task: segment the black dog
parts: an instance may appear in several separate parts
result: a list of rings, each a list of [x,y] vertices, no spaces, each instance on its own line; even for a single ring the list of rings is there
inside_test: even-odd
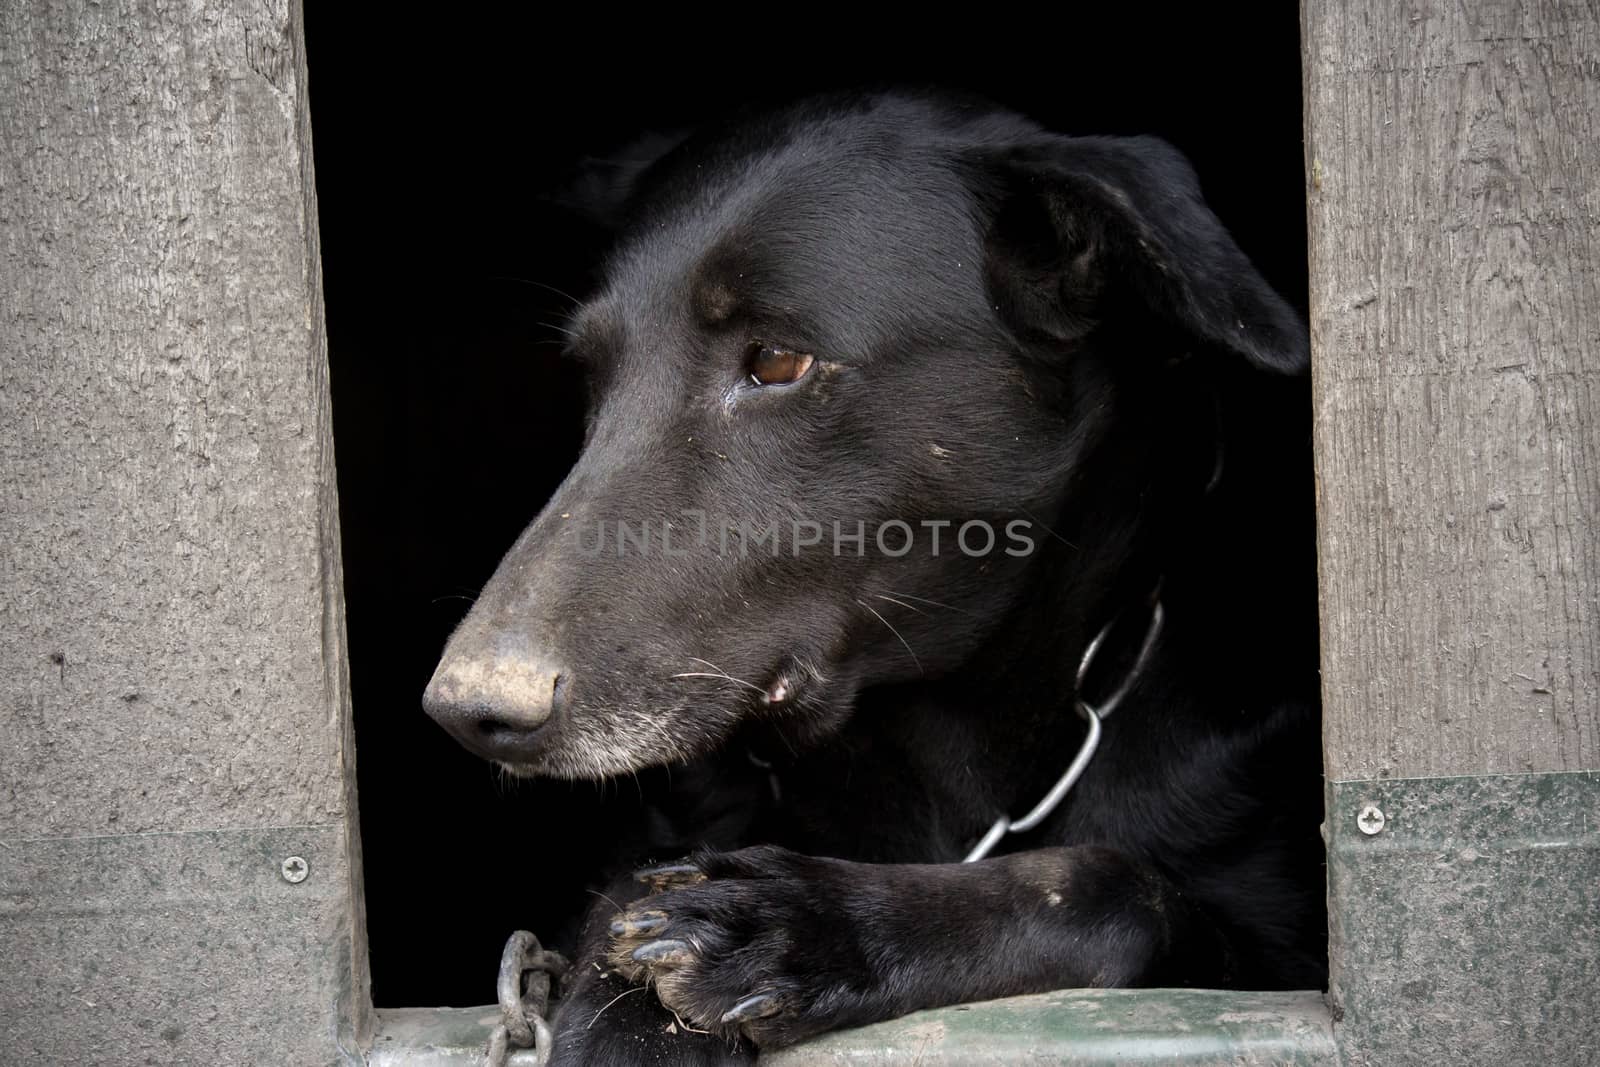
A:
[[[592,369],[593,401],[585,448],[568,479],[514,546],[449,644],[424,703],[467,747],[519,774],[599,779],[668,764],[673,782],[640,841],[619,844],[619,865],[694,857],[644,872],[630,901],[614,886],[587,924],[558,1025],[558,1062],[709,1062],[930,1006],[1080,985],[1320,986],[1324,967],[1309,509],[1305,330],[1205,207],[1186,161],[1157,140],[1056,137],[1019,117],[972,101],[891,93],[826,98],[728,125],[674,144],[619,187],[622,235],[599,292],[573,316],[571,351]],[[1081,779],[1030,833],[1005,835],[988,860],[960,863],[1001,817],[1021,818],[1057,784],[1090,728],[1078,701],[1103,708],[1125,690]],[[1096,636],[1094,663],[1080,686],[1079,667]]]

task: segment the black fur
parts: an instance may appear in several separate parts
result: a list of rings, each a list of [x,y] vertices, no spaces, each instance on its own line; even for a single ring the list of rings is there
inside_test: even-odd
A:
[[[596,391],[586,447],[571,475],[510,553],[449,645],[426,704],[468,746],[520,773],[595,777],[670,765],[637,840],[618,843],[618,869],[698,852],[674,869],[613,883],[587,923],[558,1027],[558,1063],[712,1062],[933,1005],[1076,985],[1320,986],[1324,978],[1318,759],[1304,329],[1203,204],[1194,173],[1172,148],[1151,139],[1066,138],[974,101],[888,93],[823,98],[693,135],[592,185],[618,196],[593,212],[623,225],[600,291],[573,316],[573,352],[591,367]],[[1000,813],[1022,814],[1049,788],[1080,742],[1073,674],[1086,643],[1118,618],[1090,691],[1126,674],[1158,588],[1167,626],[1084,778],[1043,826],[975,865],[956,862]],[[692,511],[720,520],[866,524],[868,550],[779,552],[660,551],[660,530],[694,541]],[[930,551],[922,520],[1028,522],[1035,550],[982,556]],[[760,386],[747,379],[750,346],[763,343],[814,355],[812,370],[793,384]],[[656,552],[585,551],[600,520],[655,530]],[[896,518],[925,533],[904,557],[875,551],[870,531]],[[522,687],[475,689],[460,665],[514,664]],[[782,677],[785,700],[762,696]]]

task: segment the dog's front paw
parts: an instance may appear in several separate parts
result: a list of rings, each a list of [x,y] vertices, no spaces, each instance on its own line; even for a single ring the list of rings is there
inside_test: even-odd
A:
[[[646,988],[631,983],[613,970],[593,961],[586,966],[588,973],[565,998],[555,1024],[554,1052],[549,1067],[634,1067],[640,1063],[667,1067],[737,1067],[755,1062],[750,1043],[733,1043],[715,1035],[695,1033],[685,1028]]]
[[[663,1004],[692,1028],[770,1048],[789,1044],[818,1032],[875,1018],[878,982],[872,955],[862,943],[855,915],[873,894],[872,868],[854,863],[807,857],[773,846],[720,854],[706,852],[685,863],[642,871],[638,877],[656,891],[617,916],[611,925],[610,965],[631,981],[649,983]]]

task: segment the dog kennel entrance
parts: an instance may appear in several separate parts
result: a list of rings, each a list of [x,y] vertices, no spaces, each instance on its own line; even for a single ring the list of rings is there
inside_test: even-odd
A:
[[[577,367],[558,353],[564,316],[595,289],[591,271],[611,236],[566,205],[521,192],[545,181],[565,193],[571,171],[609,173],[586,155],[623,153],[642,130],[671,130],[704,122],[728,103],[717,65],[679,52],[680,65],[703,73],[650,82],[648,95],[567,91],[562,71],[484,76],[475,51],[457,52],[449,29],[426,30],[435,71],[459,70],[473,99],[531,102],[514,142],[501,137],[509,104],[466,108],[457,92],[401,86],[384,116],[371,114],[367,79],[345,61],[391,38],[364,17],[344,17],[313,8],[307,29],[328,306],[328,326],[351,653],[374,991],[380,1007],[482,1004],[505,938],[518,927],[560,946],[564,913],[588,905],[581,878],[601,864],[634,792],[630,779],[603,787],[531,780],[498,787],[491,767],[452,741],[416,709],[445,641],[502,556],[567,475],[582,442],[586,393]],[[1186,31],[1166,27],[1146,46],[1177,83],[1208,79],[1204,92],[1175,100],[1161,87],[1093,95],[1116,61],[1080,59],[1067,82],[1051,67],[986,59],[968,65],[956,87],[980,90],[1064,130],[1164,134],[1195,159],[1212,203],[1277,290],[1296,303],[1306,291],[1297,21],[1288,9],[1267,21],[1248,14],[1208,15]],[[826,87],[824,79],[925,81],[949,67],[919,48],[890,61],[875,53],[780,80],[785,96]],[[1308,680],[1316,666],[1314,547],[1310,495],[1298,496],[1291,535],[1304,612],[1278,630],[1295,635],[1292,658]],[[491,881],[417,878],[417,853],[481,857]],[[1309,383],[1294,381],[1269,411],[1294,411],[1297,475],[1309,472]],[[469,152],[412,154],[405,146],[416,129],[447,129]],[[490,174],[515,176],[517,193],[484,201],[482,185]],[[624,45],[610,44],[608,56],[629,72],[654,69]],[[1228,75],[1216,75],[1200,40],[1226,50]],[[418,214],[415,199],[423,191],[450,210]],[[542,829],[527,849],[508,846],[528,824]],[[1234,117],[1255,106],[1251,131]]]
[[[0,1009],[8,1063],[473,1063],[479,1034],[428,1042],[479,1018],[469,1011],[371,1011],[344,667],[342,600],[300,5],[200,4],[184,8],[11,4],[0,16],[0,241],[6,327],[0,338],[0,453],[4,466],[0,724]],[[1591,240],[1600,100],[1600,29],[1577,0],[1441,6],[1308,0],[1303,11],[1317,405],[1333,998],[1172,992],[1064,993],[1025,1002],[955,1008],[835,1036],[783,1055],[791,1061],[969,1062],[1020,1057],[1119,1062],[1166,1052],[1195,1062],[1494,1063],[1595,1061],[1600,724],[1598,695],[1594,310],[1600,306],[1600,259]],[[411,876],[436,879],[484,858],[419,855]]]

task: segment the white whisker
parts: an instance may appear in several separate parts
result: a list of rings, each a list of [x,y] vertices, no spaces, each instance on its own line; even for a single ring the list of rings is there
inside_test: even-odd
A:
[[[974,613],[958,607],[900,591],[891,590],[896,596],[921,603],[970,615]]]
[[[765,693],[760,687],[748,682],[727,675],[708,672],[684,672],[669,676],[673,678],[689,678],[693,677],[714,678],[729,681],[746,686],[758,692]]]
[[[759,692],[766,692],[762,688],[742,679],[735,678],[717,665],[708,660],[702,658],[690,656],[690,659],[695,662],[703,664],[709,667],[721,677],[749,686]]]
[[[1031,512],[1026,507],[1019,509],[1053,537],[1075,551],[1082,551],[1079,546],[1065,538]]]
[[[898,605],[919,614],[926,614],[920,608],[893,597],[881,594],[874,594],[875,597]]]
[[[564,298],[576,305],[582,303],[579,299],[571,294],[555,286],[531,279],[505,275],[490,275],[491,280],[512,282],[530,286],[540,288]]]
[[[589,889],[585,891],[604,900],[613,906],[617,914],[623,913],[624,909],[615,900],[606,894],[597,890]]]
[[[799,668],[810,675],[818,684],[825,684],[828,680],[827,676],[810,660],[797,655],[794,660]]]
[[[647,987],[645,986],[635,986],[627,989],[606,1003],[595,1015],[586,1026],[585,1029],[591,1028],[601,1015],[610,1007],[623,997],[632,993],[644,991]]]
[[[556,332],[570,339],[576,340],[578,334],[574,331],[558,324],[542,321],[538,321],[538,325]]]
[[[900,641],[916,664],[920,673],[925,673],[919,659],[903,636],[878,612],[863,601],[857,599],[857,603],[867,610],[888,628]]]

